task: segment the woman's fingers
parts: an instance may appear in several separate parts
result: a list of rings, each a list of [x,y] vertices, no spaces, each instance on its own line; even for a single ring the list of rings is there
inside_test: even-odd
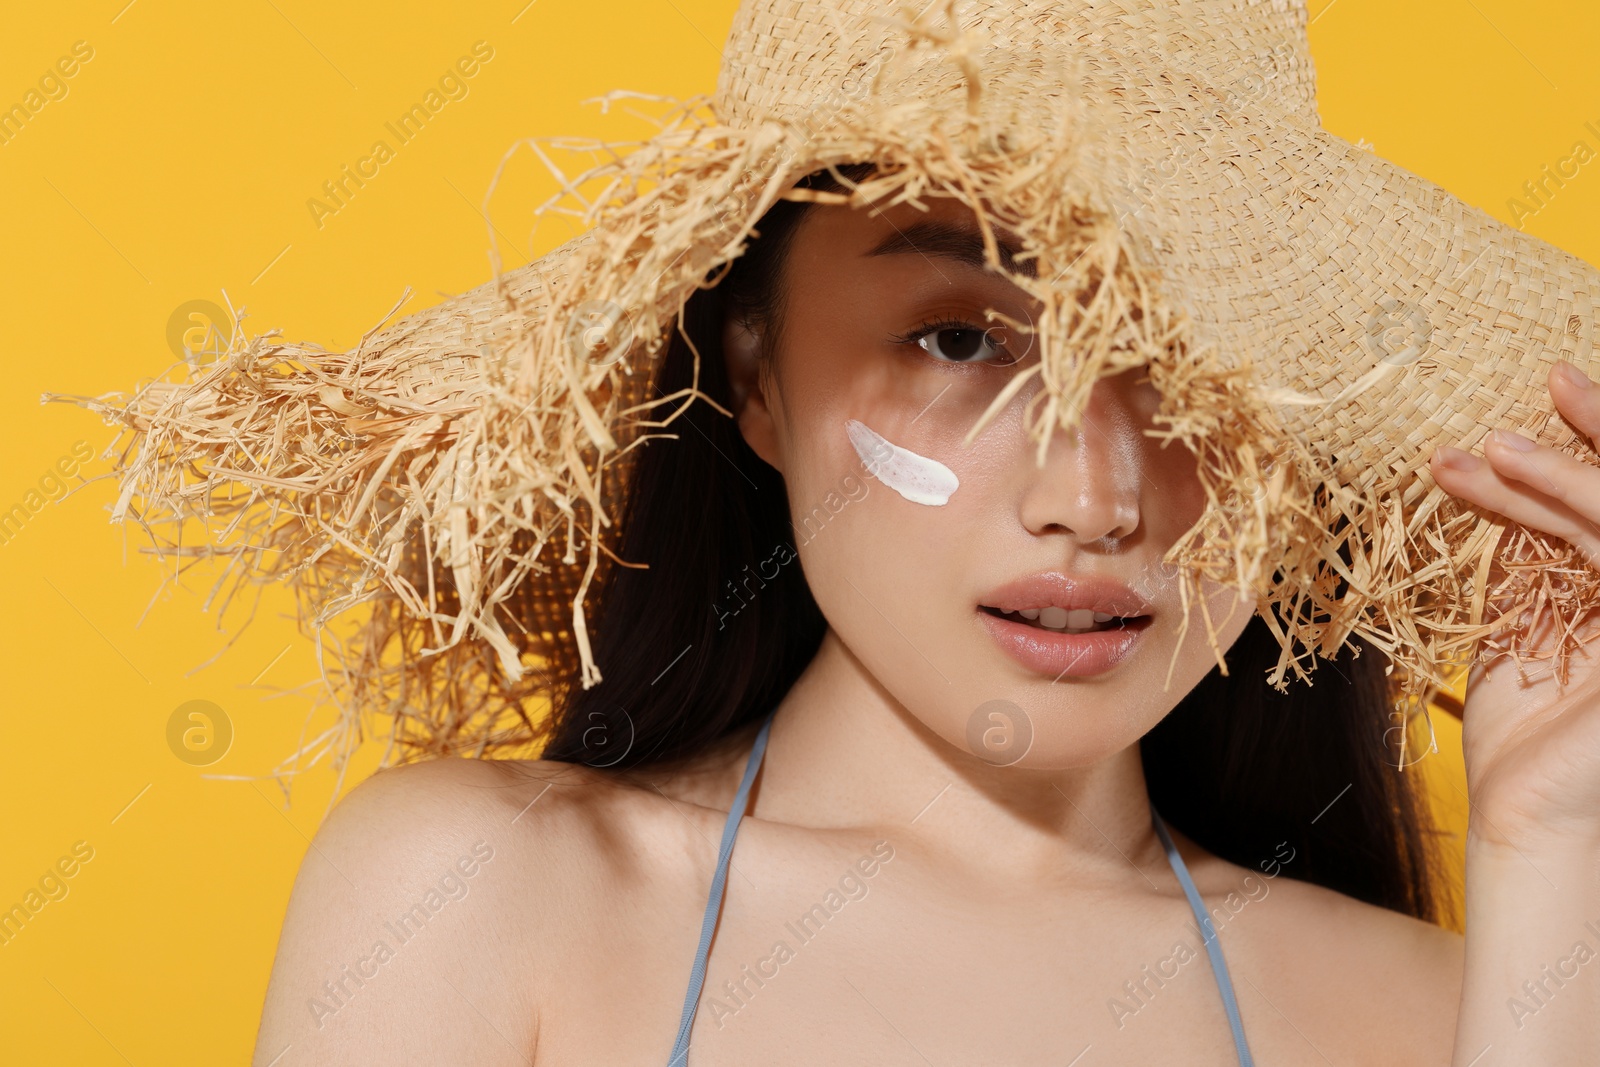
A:
[[[1435,479],[1446,491],[1496,512],[1521,525],[1557,536],[1569,542],[1593,563],[1600,564],[1600,466],[1543,446],[1516,433],[1493,431],[1485,440],[1485,457],[1477,457],[1448,446],[1438,449],[1431,460]],[[1582,376],[1569,377],[1564,370],[1572,365],[1562,362],[1550,374],[1550,387],[1560,414],[1593,442],[1600,442],[1600,389],[1581,386]]]
[[[1572,363],[1564,360],[1551,369],[1549,385],[1559,411],[1572,425],[1589,438],[1591,443],[1600,449],[1600,389]]]
[[[1579,471],[1551,469],[1558,466],[1545,457],[1531,458],[1534,454],[1520,452],[1492,441],[1486,445],[1487,460],[1444,446],[1433,455],[1434,476],[1439,485],[1456,496],[1497,513],[1525,527],[1564,538],[1589,559],[1600,563],[1600,521],[1576,510],[1563,500],[1581,494],[1584,490],[1574,488],[1573,483],[1580,480],[1587,484],[1589,493],[1600,496],[1600,469],[1592,467]],[[1462,461],[1475,465],[1469,470],[1453,465]],[[1584,466],[1567,457],[1553,454],[1577,466]]]

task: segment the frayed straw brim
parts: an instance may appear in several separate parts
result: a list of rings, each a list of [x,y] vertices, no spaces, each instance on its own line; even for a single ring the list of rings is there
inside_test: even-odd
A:
[[[137,518],[166,553],[178,550],[160,528],[199,519],[205,535],[182,552],[223,557],[236,583],[286,581],[299,595],[303,623],[330,639],[345,612],[356,623],[324,648],[328,691],[343,713],[319,749],[340,756],[377,719],[404,755],[521,753],[541,735],[536,700],[600,681],[588,632],[614,556],[635,448],[666,436],[699,388],[663,395],[652,376],[686,299],[739,254],[759,216],[818,168],[870,160],[879,170],[847,199],[882,205],[951,196],[972,207],[986,235],[1002,228],[1019,239],[1032,272],[1010,276],[1041,308],[1031,327],[1040,359],[1016,380],[1041,379],[1024,421],[1041,454],[1052,430],[1070,427],[1099,378],[1143,365],[1162,395],[1158,432],[1193,449],[1211,508],[1168,554],[1188,603],[1204,579],[1245,587],[1279,609],[1283,655],[1268,681],[1281,687],[1358,633],[1392,657],[1399,691],[1418,699],[1480,640],[1519,655],[1529,609],[1550,608],[1562,624],[1553,654],[1563,660],[1580,642],[1570,624],[1600,600],[1600,574],[1564,544],[1460,505],[1431,482],[1426,458],[1440,442],[1470,447],[1491,427],[1514,427],[1575,456],[1593,449],[1549,408],[1544,375],[1558,358],[1592,367],[1600,273],[1319,128],[1301,6],[1240,10],[1195,1],[1208,14],[1179,25],[1182,50],[1151,49],[1176,29],[1102,7],[1064,14],[1053,5],[1010,4],[954,25],[947,10],[893,20],[850,2],[747,4],[736,20],[716,100],[658,104],[659,133],[642,143],[530,141],[564,186],[545,212],[575,214],[590,231],[530,265],[333,352],[235,328],[226,353],[197,376],[79,402],[101,412],[129,435],[115,461],[123,485],[112,519]],[[569,179],[556,157],[575,152],[591,163]],[[1242,56],[1261,77],[1241,88]]]

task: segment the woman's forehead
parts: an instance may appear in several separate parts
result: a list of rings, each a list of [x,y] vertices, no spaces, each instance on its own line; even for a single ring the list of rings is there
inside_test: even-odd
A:
[[[952,263],[979,270],[990,269],[984,230],[972,206],[950,196],[926,197],[920,204],[902,203],[884,206],[849,204],[817,204],[797,237],[810,251],[867,260],[902,256],[919,257],[929,262]],[[1013,233],[989,220],[999,266],[1008,273],[1032,274],[1032,261],[1017,262],[1022,243]]]

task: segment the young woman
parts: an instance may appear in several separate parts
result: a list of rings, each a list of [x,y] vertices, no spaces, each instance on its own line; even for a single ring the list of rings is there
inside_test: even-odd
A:
[[[1468,942],[1441,927],[1429,826],[1414,774],[1400,773],[1382,654],[1356,639],[1315,680],[1279,693],[1262,680],[1278,649],[1253,603],[1220,586],[1209,593],[1231,670],[1220,675],[1193,603],[1186,611],[1159,560],[1204,504],[1189,452],[1145,437],[1159,397],[1136,371],[1100,381],[1075,434],[1056,433],[1041,467],[1018,419],[1035,380],[969,448],[961,435],[1034,353],[1022,329],[1033,310],[1016,285],[986,268],[970,211],[934,198],[928,210],[780,203],[726,279],[691,298],[686,329],[704,359],[702,384],[737,420],[697,407],[674,440],[646,446],[627,518],[627,553],[651,569],[616,571],[596,633],[606,680],[563,701],[543,760],[425,762],[379,773],[355,789],[317,834],[292,896],[258,1039],[257,1064],[661,1064],[1461,1064],[1573,1062],[1593,1033],[1600,980],[1572,952],[1600,898],[1595,886],[1600,706],[1592,664],[1559,703],[1505,671],[1472,678],[1467,756],[1475,806],[1468,850]],[[1443,449],[1432,473],[1461,498],[1580,542],[1575,516],[1600,521],[1600,470],[1496,441],[1474,470]],[[1600,435],[1600,394],[1556,373],[1549,384],[1559,409],[1588,436]],[[689,381],[690,349],[680,337],[664,357],[662,390]],[[1521,1016],[1505,999],[1524,977],[1536,985]],[[1523,963],[1534,957],[1568,976],[1560,988]]]

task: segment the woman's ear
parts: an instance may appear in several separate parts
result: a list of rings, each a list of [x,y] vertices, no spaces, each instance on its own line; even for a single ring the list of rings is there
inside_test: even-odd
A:
[[[767,378],[763,373],[762,340],[760,333],[737,315],[731,315],[724,321],[722,346],[728,376],[733,411],[745,441],[758,456],[781,473],[783,469],[777,445],[777,434],[767,394]]]

